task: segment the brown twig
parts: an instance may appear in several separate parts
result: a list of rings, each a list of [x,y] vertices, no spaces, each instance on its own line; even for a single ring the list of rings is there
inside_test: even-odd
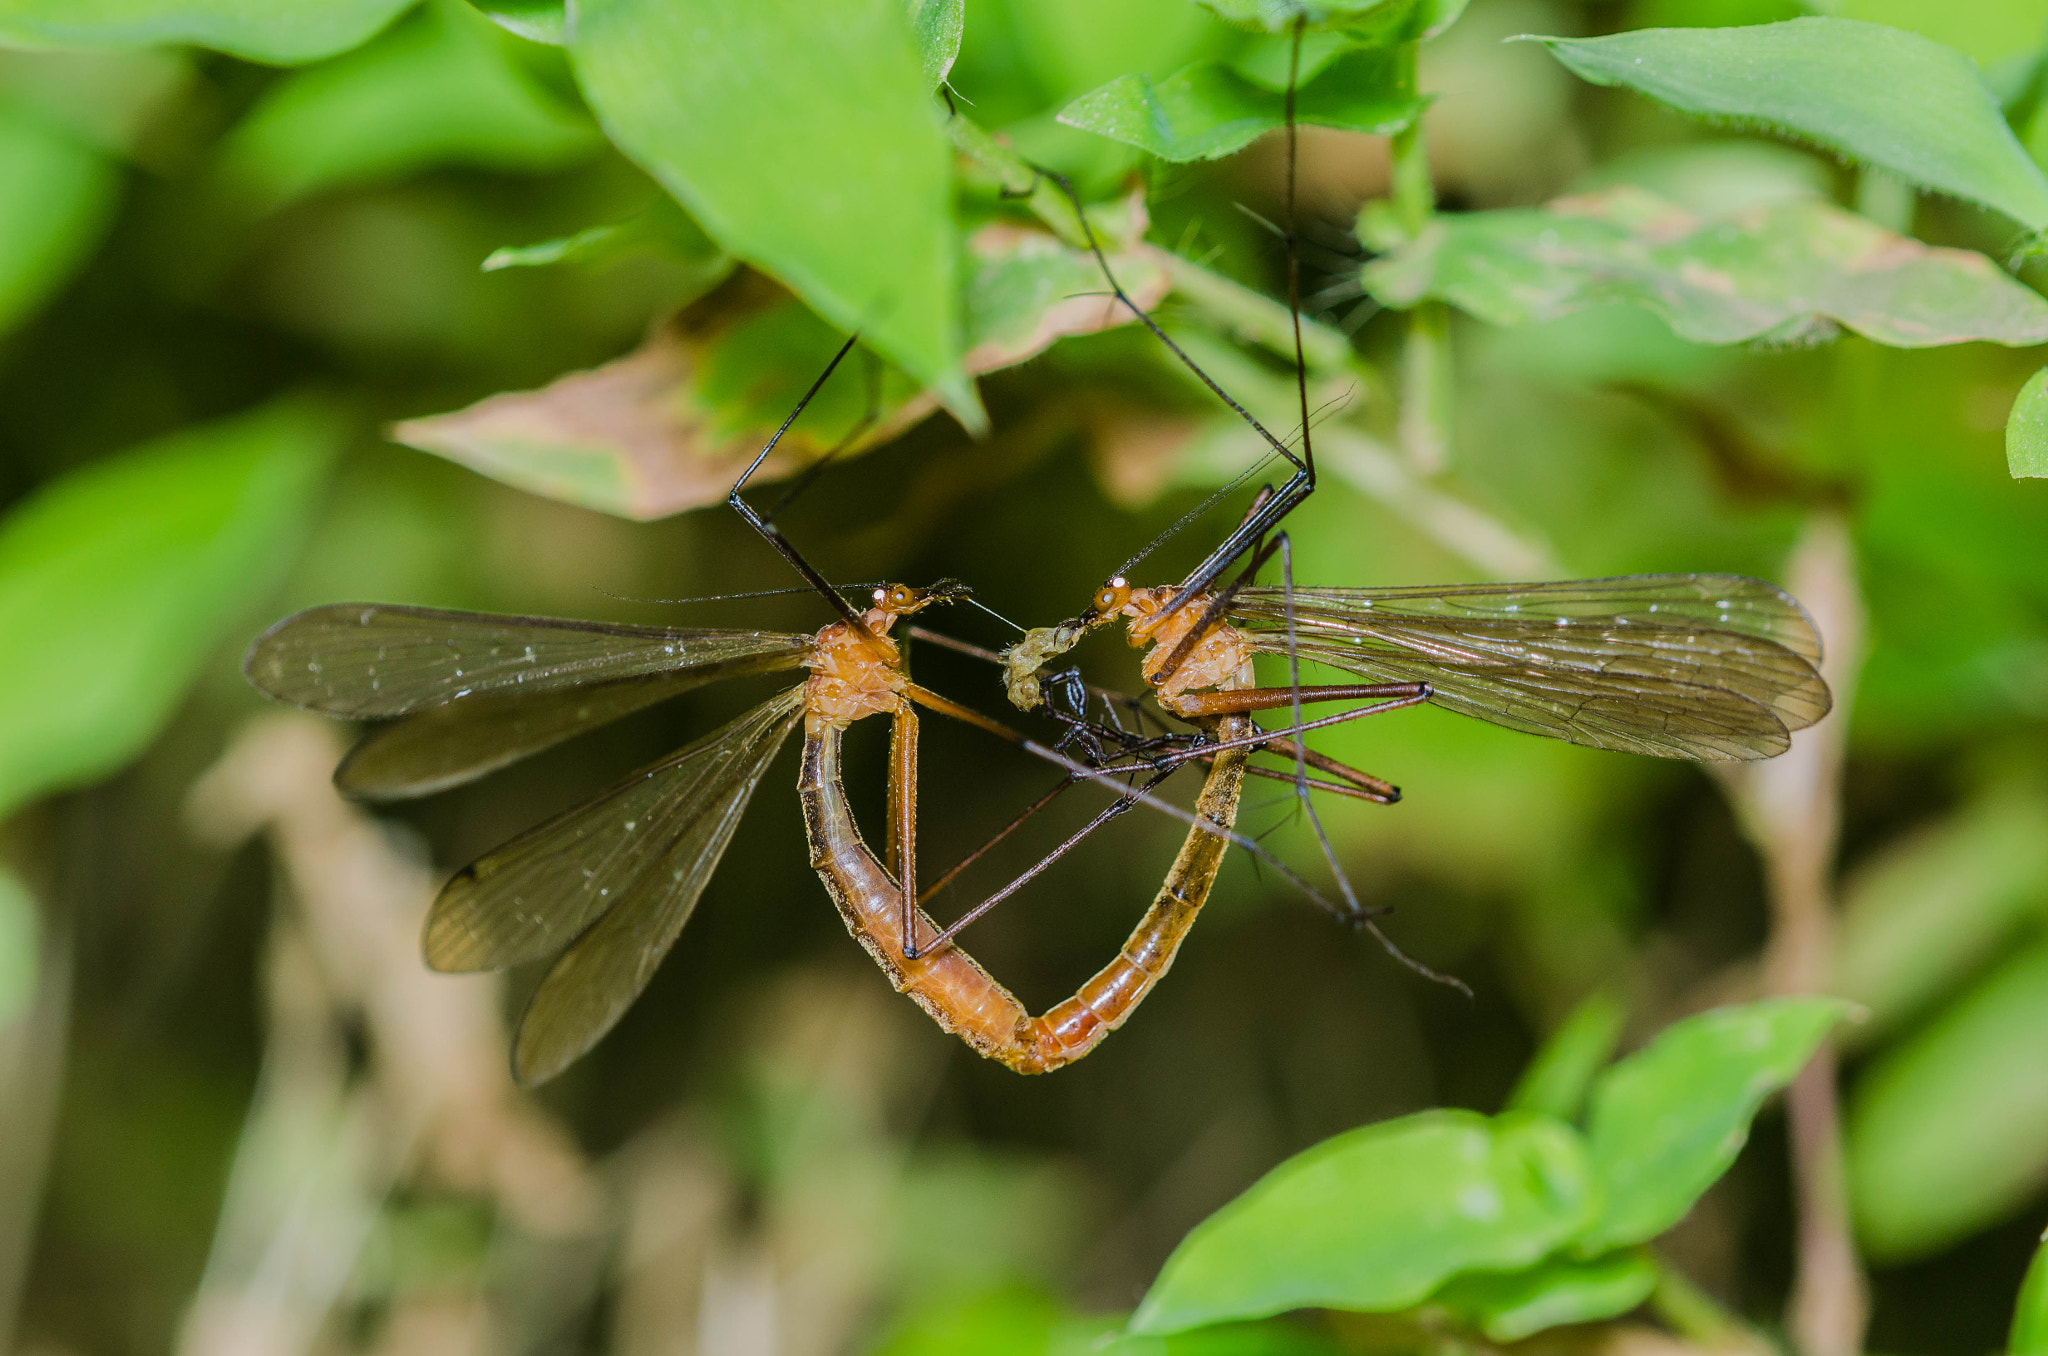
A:
[[[1840,828],[1840,797],[1849,709],[1862,656],[1864,615],[1847,527],[1837,512],[1823,508],[1812,519],[1791,563],[1789,584],[1814,617],[1828,648],[1822,671],[1834,694],[1834,712],[1821,724],[1796,736],[1791,751],[1767,763],[1733,766],[1721,779],[1746,833],[1763,858],[1773,914],[1772,934],[1763,966],[1765,990],[1779,994],[1822,993],[1830,982],[1834,905],[1832,875]],[[1787,1106],[1798,1215],[1796,1277],[1785,1326],[1801,1356],[1856,1356],[1868,1316],[1868,1290],[1855,1252],[1841,1152],[1836,1055],[1832,1043],[1824,1045],[1787,1091]]]

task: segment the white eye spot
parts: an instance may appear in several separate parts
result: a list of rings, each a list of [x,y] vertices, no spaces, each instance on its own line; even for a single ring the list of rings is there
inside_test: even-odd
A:
[[[1111,586],[1117,588],[1121,588],[1129,586],[1126,577],[1118,576],[1111,580]]]
[[[887,595],[884,589],[878,588],[873,591],[872,598],[878,604],[884,601]]]

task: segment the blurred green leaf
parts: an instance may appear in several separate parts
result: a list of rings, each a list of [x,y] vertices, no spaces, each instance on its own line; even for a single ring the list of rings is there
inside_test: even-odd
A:
[[[653,519],[717,501],[785,419],[845,339],[802,304],[755,275],[734,280],[686,310],[632,354],[599,368],[567,375],[537,391],[499,394],[458,412],[404,421],[393,430],[393,439],[444,456],[533,493],[629,518]],[[1129,323],[1129,312],[1103,297],[1096,261],[1047,233],[1000,223],[984,227],[969,242],[967,371],[978,374],[1023,362],[1061,337]],[[757,475],[759,483],[792,473],[832,448],[846,454],[883,443],[930,415],[936,402],[918,383],[863,349],[827,382]],[[1152,306],[1167,293],[1168,275],[1147,246],[1108,255],[1121,283],[1140,306]]]
[[[593,0],[578,7],[572,50],[578,79],[615,143],[665,186],[728,251],[770,273],[841,330],[852,331],[930,388],[972,430],[987,421],[963,368],[950,155],[899,0],[866,0],[822,9],[793,0],[676,9],[657,0]]]
[[[2028,379],[2016,397],[2006,423],[2006,446],[2008,469],[2014,478],[2048,477],[2048,368],[2043,368]]]
[[[1510,326],[1553,320],[1594,305],[1623,302],[1647,308],[1666,320],[1681,339],[1723,344],[1754,340],[1789,342],[1827,336],[1836,322],[1892,347],[1923,347],[1982,339],[2025,346],[2048,340],[2048,302],[1974,252],[1925,246],[1823,202],[1786,200],[1721,220],[1703,220],[1641,189],[1622,186],[1542,207],[1437,217],[1416,241],[1364,267],[1362,280],[1388,306],[1409,307],[1427,297],[1441,298],[1492,324]]]
[[[730,271],[732,260],[665,194],[649,208],[625,220],[592,227],[564,237],[524,246],[506,246],[493,251],[480,265],[485,272],[569,262],[590,263],[612,261],[645,248],[663,253],[704,276],[707,288]]]
[[[1844,904],[1835,946],[1834,993],[1869,1007],[1872,1020],[1848,1033],[1853,1044],[1866,1044],[1915,1015],[1999,952],[2019,931],[2048,917],[2048,796],[2033,785],[2017,782],[1994,788],[1941,821],[1890,844],[1854,874],[1843,890]]]
[[[1570,1128],[1548,1117],[1517,1112],[1493,1119],[1448,1109],[1401,1118],[1341,1134],[1287,1160],[1186,1235],[1130,1321],[1135,1332],[1160,1333],[1316,1306],[1374,1311],[1408,1308],[1456,1273],[1527,1265],[1579,1231],[1598,1208],[1598,1199],[1581,1140]]]
[[[1581,1257],[1652,1239],[1683,1217],[1697,1199],[1733,1162],[1748,1136],[1750,1123],[1765,1097],[1789,1083],[1851,1006],[1833,998],[1786,998],[1712,1010],[1672,1025],[1640,1051],[1611,1067],[1593,1086],[1587,1128],[1592,1165],[1606,1193],[1601,1217],[1574,1245]]]
[[[1441,31],[1462,13],[1468,0],[1195,0],[1228,23],[1274,34],[1291,29],[1298,20],[1304,22],[1308,32],[1330,29],[1367,32],[1391,42],[1412,42]]]
[[[1075,100],[1058,114],[1061,123],[1133,145],[1174,163],[1223,157],[1243,148],[1259,136],[1284,126],[1285,93],[1267,89],[1222,63],[1207,60],[1190,65],[1156,84],[1144,74],[1125,75]],[[1297,92],[1296,113],[1298,122],[1372,134],[1388,135],[1407,127],[1424,107],[1394,52],[1363,48],[1340,57]]]
[[[414,0],[159,0],[0,0],[0,42],[24,46],[136,46],[187,44],[208,47],[260,62],[292,64],[316,60],[356,47],[384,27]]]
[[[965,0],[907,0],[913,36],[917,46],[927,87],[935,88],[944,82],[958,56],[964,32]]]
[[[2048,1078],[2042,1078],[2043,1051],[2048,1049],[2048,943],[2038,943],[2008,961],[1935,1019],[1874,1061],[1854,1087],[1846,1123],[1846,1161],[1859,1235],[1874,1260],[1889,1262],[1928,1254],[2017,1211],[2048,1178]]]
[[[1586,39],[1538,37],[1566,67],[1593,84],[1626,86],[1690,115],[1762,125],[1856,161],[1877,166],[1934,191],[1991,206],[2036,231],[2048,226],[2048,180],[2021,148],[1972,62],[1954,50],[1904,30],[1844,19],[1811,17],[1733,28],[1651,29]]]
[[[1045,1356],[1054,1334],[1065,1316],[1055,1301],[1030,1290],[1001,1290],[961,1300],[952,1298],[922,1309],[900,1324],[893,1335],[877,1349],[876,1356],[958,1356],[968,1352],[978,1356]]]
[[[566,46],[566,0],[469,0],[473,5],[500,27],[525,39],[554,46]]]
[[[15,1017],[26,1010],[35,992],[39,967],[40,934],[37,902],[13,871],[0,866],[0,1030],[4,1030]]]
[[[15,326],[67,278],[97,242],[116,201],[117,175],[101,154],[38,117],[0,105],[0,333]]]
[[[1507,1099],[1507,1109],[1540,1112],[1568,1122],[1576,1120],[1591,1082],[1612,1055],[1627,1017],[1623,1005],[1610,993],[1600,990],[1584,1000],[1543,1044]]]
[[[0,101],[39,114],[96,148],[114,155],[131,154],[157,120],[176,107],[192,79],[192,63],[185,54],[174,50],[0,51]]]
[[[215,653],[226,627],[279,582],[314,504],[315,491],[340,434],[334,417],[304,403],[289,402],[176,434],[44,485],[0,522],[0,634],[8,637],[9,659],[0,678],[0,814],[38,796],[102,777],[139,753],[173,712],[202,663]]]
[[[2048,1240],[2037,1251],[2024,1279],[2018,1300],[2008,1345],[2009,1356],[2048,1356]]]
[[[437,0],[375,43],[330,64],[296,74],[272,88],[230,136],[223,149],[222,170],[227,179],[269,209],[320,190],[406,174],[440,164],[468,164],[500,169],[547,170],[586,156],[602,143],[589,123],[532,85],[506,53],[510,40],[458,0]]]
[[[1653,1258],[1632,1249],[1587,1261],[1552,1259],[1526,1270],[1498,1273],[1476,1273],[1455,1278],[1430,1298],[1429,1303],[1447,1308],[1496,1341],[1516,1341],[1553,1327],[1614,1317],[1637,1307],[1655,1290],[1660,1272]]]

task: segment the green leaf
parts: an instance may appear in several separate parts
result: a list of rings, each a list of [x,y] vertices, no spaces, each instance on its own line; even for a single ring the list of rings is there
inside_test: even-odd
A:
[[[1284,126],[1285,97],[1218,61],[1197,62],[1156,83],[1143,74],[1126,75],[1080,97],[1060,112],[1059,122],[1121,141],[1173,162],[1219,158],[1237,151],[1261,135]],[[1296,112],[1299,123],[1386,135],[1407,127],[1423,108],[1393,52],[1359,48],[1338,58],[1298,91]]]
[[[2006,423],[2006,448],[2009,473],[2016,478],[2048,477],[2048,368],[2043,368],[2027,380],[2015,400]]]
[[[222,172],[267,209],[321,190],[407,174],[437,164],[467,164],[507,170],[545,170],[573,162],[598,149],[602,142],[586,119],[559,104],[528,80],[505,50],[513,42],[457,0],[438,0],[370,46],[327,65],[299,73],[272,87],[226,141]]]
[[[1512,1342],[1556,1326],[1594,1321],[1627,1313],[1648,1298],[1660,1279],[1657,1264],[1641,1251],[1629,1250],[1586,1261],[1552,1259],[1523,1271],[1461,1275],[1431,1297],[1430,1303],[1449,1309],[1495,1341]]]
[[[1491,1119],[1461,1110],[1426,1112],[1348,1132],[1290,1158],[1193,1230],[1174,1252],[1131,1320],[1134,1332],[1160,1333],[1314,1306],[1380,1311],[1411,1307],[1459,1271],[1527,1266],[1579,1231],[1598,1207],[1582,1141],[1570,1128],[1548,1117],[1519,1113]]]
[[[1413,29],[1393,41],[1411,41],[1448,25],[1464,8],[1465,0],[1195,0],[1204,8],[1233,25],[1270,33],[1290,31],[1298,20],[1304,22],[1308,32],[1331,29],[1357,30],[1363,28],[1376,33]]]
[[[42,795],[99,779],[141,752],[175,709],[201,664],[215,653],[226,627],[278,584],[339,437],[334,417],[301,403],[283,403],[221,423],[194,428],[71,474],[41,488],[0,522],[0,631],[11,653],[0,682],[0,815]]]
[[[2048,302],[1972,251],[1926,246],[1824,202],[1776,201],[1719,219],[1701,219],[1639,188],[1619,186],[1537,208],[1438,216],[1417,240],[1364,267],[1365,286],[1389,306],[1409,307],[1428,297],[1445,299],[1490,324],[1516,326],[1555,320],[1592,306],[1619,302],[1641,306],[1661,316],[1679,337],[1701,343],[1812,341],[1840,324],[1891,347],[1923,347],[1979,340],[2026,346],[2048,340]]]
[[[530,492],[633,519],[656,518],[719,501],[844,343],[844,335],[756,274],[726,284],[689,308],[629,356],[590,371],[570,374],[537,391],[499,394],[461,411],[406,421],[392,431],[394,439],[449,458]],[[1036,230],[995,223],[969,240],[967,371],[978,374],[1021,363],[1063,337],[1130,323],[1129,312],[1101,294],[1101,276],[1093,256]],[[884,443],[930,415],[935,398],[907,375],[863,350],[825,385],[756,476],[758,484],[792,473],[832,448],[846,455]],[[1165,296],[1170,279],[1155,250],[1134,245],[1108,254],[1112,267],[1134,302],[1149,308]]]
[[[1855,1087],[1846,1121],[1845,1156],[1859,1233],[1873,1259],[1889,1262],[1926,1255],[2015,1212],[2048,1177],[2048,1080],[2041,1077],[2043,1051],[2048,1049],[2048,943],[2038,943],[2009,960],[1943,1013],[1873,1063]]]
[[[1626,1019],[1626,1010],[1611,993],[1596,992],[1578,1006],[1536,1054],[1507,1101],[1507,1109],[1541,1112],[1569,1122],[1576,1119],[1591,1081],[1611,1057]]]
[[[1994,208],[2036,231],[2048,226],[2048,181],[2017,141],[1972,62],[1954,50],[1905,30],[1844,19],[1808,16],[1779,23],[1729,28],[1647,29],[1588,39],[1538,37],[1566,67],[1593,84],[1626,86],[1688,114],[1764,127],[1880,168],[1926,188]]]
[[[0,106],[0,333],[20,322],[75,270],[99,239],[115,202],[117,179],[112,166],[100,153],[36,117]]]
[[[1788,1084],[1851,1006],[1837,999],[1786,998],[1712,1010],[1672,1025],[1645,1048],[1609,1069],[1593,1087],[1587,1129],[1593,1167],[1606,1192],[1602,1217],[1574,1245],[1581,1257],[1649,1240],[1676,1223],[1735,1160],[1764,1097]]]
[[[981,1356],[1044,1356],[1053,1334],[1064,1316],[1058,1305],[1045,1296],[1030,1291],[1004,1290],[967,1299],[943,1301],[912,1314],[878,1350],[875,1356],[949,1356],[970,1351]]]
[[[2018,932],[2040,922],[2048,895],[2048,796],[2027,781],[2018,781],[1990,790],[1938,821],[1890,844],[1855,872],[1845,886],[1834,952],[1834,993],[1868,1007],[1871,1020],[1847,1034],[1855,1044],[1866,1044],[1913,1018],[2008,947]]]
[[[469,0],[473,5],[500,27],[527,40],[553,46],[565,46],[567,25],[565,0]]]
[[[2023,1282],[2008,1343],[2008,1356],[2048,1356],[2048,1240],[2036,1252]]]
[[[623,221],[591,227],[568,236],[524,246],[506,246],[493,251],[481,264],[482,271],[548,266],[560,263],[605,263],[645,250],[663,254],[704,278],[705,290],[731,270],[732,261],[667,195],[662,195],[651,207]]]
[[[18,876],[4,867],[0,867],[0,1032],[28,1007],[35,993],[39,966],[40,929],[37,903]]]
[[[927,386],[972,430],[987,421],[963,369],[950,158],[900,0],[855,0],[822,8],[796,0],[677,7],[662,0],[590,0],[578,7],[571,51],[582,89],[616,144],[665,186],[727,251],[776,277],[834,325],[852,332]]]
[[[935,89],[945,81],[959,53],[964,31],[965,0],[906,0],[913,36],[917,46],[927,87]]]
[[[179,44],[207,47],[262,62],[292,64],[322,59],[359,45],[385,26],[414,0],[154,0],[0,0],[0,44],[35,46],[132,47]]]

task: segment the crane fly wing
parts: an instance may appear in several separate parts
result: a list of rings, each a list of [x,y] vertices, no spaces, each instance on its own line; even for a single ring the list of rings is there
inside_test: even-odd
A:
[[[813,644],[807,635],[739,630],[655,628],[589,621],[500,615],[378,604],[339,604],[310,608],[278,622],[252,644],[244,660],[244,676],[264,694],[309,709],[351,719],[387,719],[478,696],[547,692],[662,674],[694,676],[688,687],[738,673],[797,667]]]
[[[702,670],[685,670],[547,692],[520,691],[480,694],[426,708],[367,732],[343,759],[333,775],[337,787],[349,796],[366,800],[393,800],[426,796],[466,783],[541,750],[709,681]],[[743,667],[737,664],[713,676],[731,676]]]
[[[637,888],[669,880],[659,869],[681,848],[703,846],[692,835],[715,820],[720,805],[736,796],[742,805],[761,766],[774,755],[800,707],[802,688],[792,688],[670,756],[637,771],[589,801],[528,830],[458,871],[444,886],[429,913],[422,945],[429,966],[449,973],[500,968],[559,952]]]
[[[458,872],[438,895],[425,927],[424,950],[429,966],[446,972],[497,968],[562,952],[529,1002],[516,1039],[515,1071],[523,1082],[548,1078],[591,1046],[633,1001],[676,939],[724,852],[754,790],[802,712],[801,686],[754,708],[700,741],[640,771],[590,802],[522,834]]]
[[[1599,748],[1704,760],[1741,760],[1773,756],[1789,747],[1789,733],[1820,720],[1832,699],[1817,670],[1822,651],[1819,634],[1797,601],[1765,581],[1725,574],[1631,576],[1592,580],[1409,589],[1293,589],[1294,650],[1301,656],[1377,681],[1427,681],[1435,704],[1518,730]],[[1262,652],[1287,652],[1288,591],[1262,586],[1241,591],[1230,611]]]
[[[712,764],[660,808],[675,836],[616,894],[613,901],[552,965],[523,1011],[514,1039],[513,1064],[516,1080],[528,1084],[547,1080],[583,1054],[613,1026],[644,989],[689,918],[726,849],[754,791],[802,712],[800,687],[751,711],[696,748],[707,752]]]

